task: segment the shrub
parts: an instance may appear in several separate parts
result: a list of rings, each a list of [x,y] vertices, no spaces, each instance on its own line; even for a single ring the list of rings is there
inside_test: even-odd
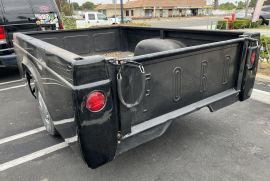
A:
[[[259,20],[255,22],[251,22],[251,28],[256,28],[262,25],[263,21],[261,18],[260,20]]]
[[[267,41],[268,44],[270,44],[270,37],[263,35],[262,34],[261,39],[265,39],[263,40]]]
[[[238,29],[251,28],[255,28],[259,27],[262,23],[262,20],[260,20],[256,22],[252,22],[251,20],[247,19],[238,19],[236,20],[235,20],[234,24],[230,23],[229,26],[232,27],[234,28],[232,29]],[[217,25],[217,29],[226,29],[226,26],[227,22],[223,20],[222,21],[218,21]]]
[[[226,21],[222,20],[223,21],[218,21],[217,25],[217,29],[226,29]]]
[[[238,29],[249,28],[251,24],[251,21],[247,19],[242,19],[240,20],[236,20],[234,23],[234,29]]]
[[[260,39],[261,39],[261,42],[263,42],[267,44],[269,49],[270,47],[270,37],[268,37],[264,35],[262,35]],[[267,58],[269,56],[267,51],[264,46],[263,48],[262,46],[260,53],[261,58]]]
[[[64,24],[65,29],[76,29],[76,19],[75,18],[62,15],[62,20]]]

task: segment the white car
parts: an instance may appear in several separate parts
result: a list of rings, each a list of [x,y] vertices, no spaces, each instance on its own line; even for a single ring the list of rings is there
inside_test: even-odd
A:
[[[77,28],[87,28],[95,26],[100,26],[111,25],[113,24],[112,21],[107,18],[104,14],[97,12],[86,12],[83,16],[84,19],[80,20],[76,20],[76,24]]]
[[[119,16],[115,18],[114,15],[111,19],[110,17],[110,22],[111,20],[112,24],[121,24],[121,17],[119,17]],[[123,20],[124,23],[128,23],[132,22],[132,19],[129,17],[124,17]]]

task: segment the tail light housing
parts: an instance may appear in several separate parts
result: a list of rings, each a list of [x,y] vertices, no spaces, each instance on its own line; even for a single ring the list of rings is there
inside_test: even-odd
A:
[[[98,112],[100,111],[105,107],[106,103],[106,97],[104,93],[100,91],[93,91],[95,92],[91,92],[87,97],[86,104],[87,109],[92,112]]]
[[[250,60],[250,64],[253,66],[255,62],[256,58],[256,51],[253,50],[251,53]]]
[[[258,47],[252,47],[250,48],[249,49],[247,59],[247,63],[248,69],[252,69],[255,63],[257,58],[259,58],[256,56],[260,56],[258,54]]]
[[[6,38],[6,34],[4,26],[0,26],[0,40],[5,40]]]

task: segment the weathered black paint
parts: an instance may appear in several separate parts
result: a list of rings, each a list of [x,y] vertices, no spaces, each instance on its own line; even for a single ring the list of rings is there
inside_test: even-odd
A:
[[[120,27],[98,28],[77,30],[42,32],[33,32],[24,34],[18,33],[14,35],[15,48],[20,64],[21,73],[29,72],[36,81],[43,98],[55,123],[62,120],[75,120],[56,127],[62,136],[66,139],[78,135],[82,154],[89,167],[95,168],[112,160],[119,154],[143,143],[162,135],[173,119],[187,114],[204,107],[209,107],[212,112],[240,100],[244,100],[250,97],[250,93],[254,84],[257,62],[252,70],[246,68],[246,50],[251,46],[250,36],[258,38],[259,34],[253,34],[243,38],[244,32],[212,31],[156,28]],[[182,42],[187,47],[127,58],[123,61],[138,62],[144,66],[146,83],[145,88],[145,96],[141,104],[132,108],[128,108],[119,101],[116,75],[119,71],[119,65],[115,58],[107,59],[99,54],[114,51],[134,51],[137,44],[142,40],[153,38],[172,39]],[[134,102],[142,90],[139,83],[138,69],[121,71],[123,78],[122,87],[124,100]],[[90,92],[100,90],[107,96],[106,107],[98,113],[91,113],[85,106],[86,99]]]

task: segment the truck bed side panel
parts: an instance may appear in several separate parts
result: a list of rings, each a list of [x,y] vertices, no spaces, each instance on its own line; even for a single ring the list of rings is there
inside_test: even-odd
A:
[[[54,31],[56,32],[44,32],[35,34],[31,34],[31,36],[52,44],[79,55],[94,55],[98,54],[102,52],[113,51],[120,51],[120,31],[118,27],[114,28],[94,29],[93,28],[90,32],[89,29],[83,30],[72,30],[60,32]]]
[[[137,44],[141,41],[145,39],[155,38],[168,39],[172,39],[180,41],[187,46],[192,46],[210,43],[234,39],[238,38],[242,33],[238,32],[233,32],[215,31],[195,30],[177,29],[159,28],[129,27],[123,27],[123,36],[128,40],[126,40],[128,43],[127,47],[129,51],[134,51],[135,48]]]
[[[19,65],[22,69],[30,74],[35,81],[35,83],[42,96],[50,114],[55,124],[59,121],[70,119],[74,119],[74,115],[73,92],[72,88],[73,80],[73,72],[71,62],[67,61],[64,57],[60,56],[63,52],[58,48],[41,41],[37,40],[36,41],[30,38],[30,40],[22,34],[18,34],[14,40],[15,50],[18,56]],[[76,134],[73,128],[71,129],[74,131],[61,135],[65,138],[73,137]],[[55,52],[50,50],[54,48]]]

